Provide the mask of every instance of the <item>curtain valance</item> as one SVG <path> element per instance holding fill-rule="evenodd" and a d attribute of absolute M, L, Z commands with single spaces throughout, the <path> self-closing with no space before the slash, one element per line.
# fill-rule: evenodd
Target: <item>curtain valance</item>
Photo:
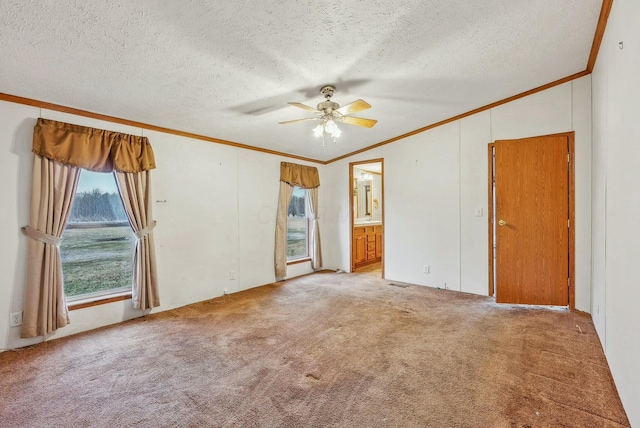
<path fill-rule="evenodd" d="M 76 125 L 45 119 L 39 118 L 34 130 L 32 151 L 38 155 L 64 164 L 71 165 L 98 172 L 108 172 L 117 171 L 133 173 L 155 169 L 155 161 L 153 151 L 147 138 L 138 136 Z"/>
<path fill-rule="evenodd" d="M 318 188 L 320 184 L 319 175 L 316 167 L 312 167 L 286 162 L 281 162 L 281 176 L 280 180 L 289 184 L 292 186 L 297 186 L 306 189 Z"/>

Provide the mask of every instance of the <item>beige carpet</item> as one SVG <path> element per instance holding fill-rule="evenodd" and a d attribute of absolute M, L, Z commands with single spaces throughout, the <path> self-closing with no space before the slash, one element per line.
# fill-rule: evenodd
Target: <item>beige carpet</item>
<path fill-rule="evenodd" d="M 392 285 L 375 274 L 328 274 L 313 275 L 224 297 L 67 338 L 0 354 L 0 427 L 506 427 L 629 427 L 589 315 L 565 311 L 496 305 L 490 298 L 403 284 Z"/>

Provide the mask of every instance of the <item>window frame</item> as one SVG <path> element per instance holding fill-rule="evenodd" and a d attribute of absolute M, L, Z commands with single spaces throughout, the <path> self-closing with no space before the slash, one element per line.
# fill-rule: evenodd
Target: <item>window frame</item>
<path fill-rule="evenodd" d="M 131 299 L 133 292 L 133 282 L 129 285 L 115 288 L 70 296 L 66 294 L 64 277 L 63 279 L 63 291 L 65 300 L 67 307 L 70 311 L 103 304 Z M 133 231 L 128 220 L 97 222 L 86 222 L 70 223 L 68 220 L 63 233 L 67 230 L 69 224 L 83 224 L 77 228 L 92 229 L 102 227 L 120 227 L 127 226 L 133 236 Z M 112 172 L 99 174 L 109 174 L 112 178 L 116 187 L 116 191 L 119 195 L 116 178 Z M 82 172 L 93 172 L 82 167 Z M 77 188 L 74 197 L 74 203 L 78 193 Z M 132 247 L 131 256 L 133 257 L 134 252 Z M 134 273 L 132 269 L 131 279 Z M 120 202 L 123 204 L 120 196 Z M 63 265 L 61 260 L 61 267 Z"/>
<path fill-rule="evenodd" d="M 288 255 L 286 257 L 286 265 L 293 265 L 306 262 L 311 260 L 310 249 L 310 228 L 311 224 L 310 219 L 308 215 L 307 208 L 307 204 L 309 196 L 309 189 L 303 188 L 299 186 L 293 186 L 294 193 L 296 189 L 300 189 L 304 191 L 304 207 L 305 213 L 304 217 L 306 224 L 306 251 L 304 256 L 293 258 L 290 259 Z M 289 218 L 288 214 L 289 206 L 293 198 L 293 193 L 292 196 L 287 207 L 287 228 L 286 232 L 288 236 L 289 222 Z M 288 239 L 284 242 L 286 242 L 286 248 L 288 251 Z"/>
<path fill-rule="evenodd" d="M 108 295 L 98 296 L 94 296 L 90 298 L 73 300 L 74 301 L 67 301 L 67 306 L 69 311 L 71 311 L 85 308 L 119 301 L 128 300 L 132 299 L 132 291 L 126 291 L 128 292 L 116 293 L 112 293 Z"/>

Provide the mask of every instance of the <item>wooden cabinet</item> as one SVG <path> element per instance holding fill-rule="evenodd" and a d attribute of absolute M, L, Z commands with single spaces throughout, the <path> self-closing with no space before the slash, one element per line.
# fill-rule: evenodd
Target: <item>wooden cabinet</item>
<path fill-rule="evenodd" d="M 376 225 L 374 226 L 355 226 L 353 229 L 353 235 L 352 262 L 353 268 L 380 261 L 382 259 L 383 249 L 383 239 L 382 225 Z"/>
<path fill-rule="evenodd" d="M 375 231 L 375 257 L 381 259 L 383 251 L 383 239 L 382 226 L 379 226 L 380 229 Z"/>
<path fill-rule="evenodd" d="M 366 247 L 366 235 L 354 235 L 353 238 L 353 256 L 352 254 L 354 264 L 358 264 L 366 261 L 366 254 L 367 256 Z"/>

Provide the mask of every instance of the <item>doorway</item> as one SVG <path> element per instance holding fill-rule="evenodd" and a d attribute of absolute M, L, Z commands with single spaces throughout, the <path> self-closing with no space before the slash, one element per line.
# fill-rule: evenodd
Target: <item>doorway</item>
<path fill-rule="evenodd" d="M 574 275 L 574 169 L 573 161 L 574 132 L 514 140 L 499 140 L 489 145 L 489 295 L 495 296 L 497 303 L 567 306 L 573 309 L 575 304 Z"/>
<path fill-rule="evenodd" d="M 350 231 L 351 241 L 351 272 L 364 272 L 378 276 L 384 277 L 384 164 L 383 159 L 373 159 L 365 161 L 353 162 L 349 164 Z"/>

